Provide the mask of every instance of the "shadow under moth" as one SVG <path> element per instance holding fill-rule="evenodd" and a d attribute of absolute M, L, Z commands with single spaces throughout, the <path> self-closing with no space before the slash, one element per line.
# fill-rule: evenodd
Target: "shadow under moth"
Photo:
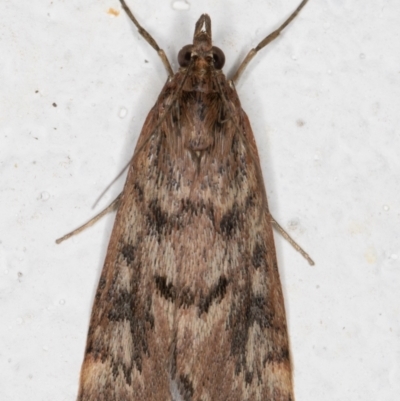
<path fill-rule="evenodd" d="M 131 160 L 124 189 L 115 201 L 94 220 L 112 209 L 118 210 L 94 302 L 81 374 L 78 401 L 294 401 L 288 336 L 284 304 L 272 231 L 273 225 L 293 244 L 291 240 L 270 214 L 255 141 L 248 118 L 242 108 L 234 85 L 250 60 L 291 22 L 309 0 L 304 0 L 285 22 L 250 51 L 232 79 L 227 79 L 222 72 L 225 56 L 220 49 L 212 45 L 211 20 L 205 13 L 197 20 L 192 44 L 183 47 L 178 54 L 179 70 L 174 74 L 165 53 L 131 13 L 124 0 L 120 0 L 122 6 L 141 34 L 158 53 L 168 73 L 168 79 L 157 100 L 146 119 Z M 294 242 L 295 247 L 312 263 L 307 254 Z M 82 229 L 87 225 L 62 238 L 58 242 Z"/>

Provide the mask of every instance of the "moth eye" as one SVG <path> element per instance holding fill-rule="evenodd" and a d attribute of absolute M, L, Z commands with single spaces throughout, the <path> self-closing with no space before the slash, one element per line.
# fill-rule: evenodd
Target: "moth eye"
<path fill-rule="evenodd" d="M 225 61 L 225 56 L 222 50 L 217 47 L 213 46 L 212 49 L 214 63 L 214 67 L 219 70 L 223 68 Z"/>
<path fill-rule="evenodd" d="M 191 58 L 192 50 L 193 46 L 191 45 L 186 45 L 179 51 L 178 56 L 178 62 L 181 67 L 186 67 L 189 65 Z"/>

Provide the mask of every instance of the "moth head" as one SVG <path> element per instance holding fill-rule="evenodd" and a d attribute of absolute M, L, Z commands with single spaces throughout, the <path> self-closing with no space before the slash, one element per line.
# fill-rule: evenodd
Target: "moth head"
<path fill-rule="evenodd" d="M 216 70 L 221 70 L 225 62 L 225 56 L 222 50 L 217 47 L 212 45 L 211 19 L 207 14 L 203 14 L 196 23 L 193 40 L 193 44 L 184 46 L 178 54 L 178 62 L 181 67 L 188 67 L 192 59 L 204 59 L 209 65 L 212 64 Z"/>

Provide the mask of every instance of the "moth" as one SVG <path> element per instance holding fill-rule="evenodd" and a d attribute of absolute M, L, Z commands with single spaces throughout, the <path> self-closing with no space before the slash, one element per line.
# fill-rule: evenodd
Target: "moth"
<path fill-rule="evenodd" d="M 283 24 L 251 50 L 232 79 L 227 79 L 222 71 L 225 59 L 222 50 L 212 44 L 211 19 L 204 13 L 195 24 L 193 43 L 183 47 L 178 54 L 179 70 L 174 73 L 164 52 L 138 22 L 123 0 L 119 1 L 141 34 L 159 54 L 168 73 L 168 79 L 157 100 L 146 119 L 129 166 L 128 174 L 123 192 L 101 215 L 113 208 L 118 210 L 93 306 L 84 359 L 81 372 L 78 401 L 239 401 L 294 401 L 287 323 L 272 230 L 273 225 L 288 239 L 286 234 L 270 214 L 256 144 L 247 115 L 242 109 L 234 84 L 252 58 L 278 35 L 292 21 L 308 1 L 303 1 Z M 296 248 L 312 263 L 307 254 L 295 244 Z"/>

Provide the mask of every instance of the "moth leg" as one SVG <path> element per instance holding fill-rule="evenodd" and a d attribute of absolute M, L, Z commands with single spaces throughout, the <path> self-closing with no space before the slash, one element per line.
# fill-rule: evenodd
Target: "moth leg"
<path fill-rule="evenodd" d="M 271 214 L 270 213 L 271 222 L 272 224 L 275 228 L 283 237 L 285 239 L 293 246 L 295 250 L 299 252 L 308 262 L 311 265 L 315 265 L 314 261 L 311 258 L 289 235 L 279 224 Z"/>
<path fill-rule="evenodd" d="M 271 33 L 260 42 L 255 48 L 251 49 L 239 67 L 232 79 L 233 82 L 236 83 L 242 74 L 244 70 L 250 62 L 260 50 L 266 46 L 280 35 L 280 34 L 293 19 L 299 14 L 300 10 L 304 7 L 308 0 L 303 0 L 297 8 L 281 26 L 277 29 Z"/>
<path fill-rule="evenodd" d="M 131 11 L 126 4 L 124 0 L 120 0 L 122 7 L 125 11 L 128 16 L 132 21 L 137 28 L 142 37 L 155 49 L 162 61 L 169 77 L 171 78 L 174 74 L 168 59 L 164 51 L 159 47 L 157 43 L 154 39 L 139 23 L 136 19 Z"/>
<path fill-rule="evenodd" d="M 77 234 L 78 234 L 87 228 L 94 224 L 99 220 L 105 215 L 110 212 L 115 210 L 118 209 L 121 197 L 122 194 L 121 194 L 117 196 L 117 197 L 111 204 L 98 214 L 86 223 L 71 232 L 56 240 L 56 243 L 59 244 L 64 241 Z"/>

